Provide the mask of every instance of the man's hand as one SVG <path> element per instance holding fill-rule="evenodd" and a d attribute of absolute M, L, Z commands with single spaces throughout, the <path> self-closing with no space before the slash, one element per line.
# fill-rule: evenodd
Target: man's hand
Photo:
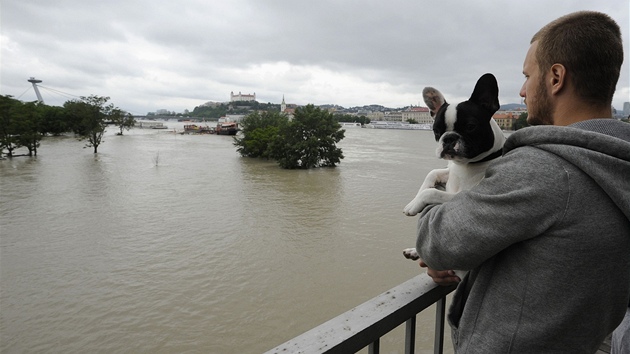
<path fill-rule="evenodd" d="M 453 270 L 442 271 L 438 271 L 430 268 L 428 266 L 424 261 L 420 260 L 419 263 L 420 267 L 427 268 L 427 273 L 433 280 L 437 284 L 441 286 L 448 286 L 457 283 L 461 282 L 461 279 L 457 276 L 455 274 Z"/>

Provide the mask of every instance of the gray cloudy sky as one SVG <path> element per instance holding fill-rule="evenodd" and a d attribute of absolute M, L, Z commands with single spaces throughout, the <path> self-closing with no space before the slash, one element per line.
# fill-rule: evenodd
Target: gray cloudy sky
<path fill-rule="evenodd" d="M 136 0 L 3 0 L 0 6 L 1 52 L 0 94 L 13 96 L 25 101 L 35 100 L 36 96 L 27 79 L 33 77 L 43 80 L 41 92 L 47 104 L 62 105 L 66 100 L 93 94 L 111 97 L 111 103 L 134 114 L 142 114 L 159 109 L 181 112 L 209 101 L 228 101 L 230 92 L 256 93 L 258 101 L 280 103 L 284 94 L 288 103 L 338 104 L 346 107 L 370 104 L 398 107 L 420 104 L 422 87 L 437 86 L 451 102 L 468 98 L 478 77 L 487 72 L 495 73 L 499 82 L 501 103 L 520 103 L 518 92 L 523 82 L 522 63 L 532 35 L 542 26 L 561 15 L 580 10 L 598 10 L 609 14 L 621 25 L 624 38 L 625 60 L 613 105 L 620 110 L 624 101 L 630 101 L 629 66 L 629 0 L 426 1 L 418 0 L 308 0 L 194 0 L 172 1 Z"/>

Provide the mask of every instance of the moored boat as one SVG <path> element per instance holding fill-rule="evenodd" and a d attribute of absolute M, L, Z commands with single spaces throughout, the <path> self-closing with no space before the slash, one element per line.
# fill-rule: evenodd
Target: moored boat
<path fill-rule="evenodd" d="M 146 129 L 168 129 L 168 127 L 162 123 L 153 121 L 148 122 L 144 121 L 140 121 L 135 124 L 136 127 Z"/>
<path fill-rule="evenodd" d="M 191 125 L 184 125 L 184 134 L 213 134 L 215 133 L 215 129 L 206 125 L 207 126 L 200 126 L 193 124 L 189 124 Z"/>
<path fill-rule="evenodd" d="M 218 122 L 216 129 L 215 129 L 217 134 L 222 135 L 237 135 L 235 134 L 239 131 L 238 124 L 239 123 L 233 122 L 220 122 L 219 124 Z"/>
<path fill-rule="evenodd" d="M 366 125 L 367 128 L 380 129 L 391 129 L 414 130 L 432 130 L 432 124 L 414 124 L 405 122 L 395 121 L 373 121 Z"/>

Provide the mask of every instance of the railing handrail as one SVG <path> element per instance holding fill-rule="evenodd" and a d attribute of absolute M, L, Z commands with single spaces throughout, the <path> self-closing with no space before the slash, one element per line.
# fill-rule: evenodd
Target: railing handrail
<path fill-rule="evenodd" d="M 310 354 L 321 353 L 354 353 L 373 343 L 378 343 L 379 338 L 410 319 L 415 319 L 416 314 L 442 299 L 456 288 L 455 285 L 446 287 L 436 285 L 430 277 L 423 273 L 356 307 L 268 351 L 267 354 L 288 353 L 306 353 Z M 444 335 L 436 330 L 436 338 L 441 342 Z M 443 327 L 443 321 L 437 319 L 436 326 Z M 442 306 L 442 319 L 444 306 Z"/>

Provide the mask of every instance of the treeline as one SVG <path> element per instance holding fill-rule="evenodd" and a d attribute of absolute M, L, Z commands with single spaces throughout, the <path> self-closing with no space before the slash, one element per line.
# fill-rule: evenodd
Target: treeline
<path fill-rule="evenodd" d="M 208 105 L 196 106 L 192 111 L 191 115 L 196 117 L 219 118 L 226 116 L 228 114 L 247 114 L 253 111 L 280 111 L 280 104 L 264 103 L 260 103 L 256 101 L 235 101 L 237 102 L 223 103 L 219 103 L 215 105 Z"/>
<path fill-rule="evenodd" d="M 131 128 L 135 123 L 134 117 L 130 114 L 111 104 L 107 104 L 110 98 L 93 95 L 64 103 L 63 107 L 51 106 L 36 102 L 22 102 L 8 95 L 0 96 L 0 155 L 5 154 L 9 157 L 15 156 L 15 150 L 23 147 L 28 149 L 28 156 L 37 155 L 37 150 L 40 145 L 40 140 L 45 136 L 55 136 L 73 132 L 78 139 L 86 141 L 85 147 L 92 147 L 96 154 L 98 147 L 103 141 L 103 135 L 108 124 L 113 124 L 119 127 L 120 131 L 118 134 L 122 135 L 123 131 Z"/>
<path fill-rule="evenodd" d="M 196 106 L 190 114 L 191 115 L 196 117 L 219 118 L 226 116 L 228 114 L 250 114 L 251 112 L 260 111 L 279 112 L 281 104 L 265 103 L 261 103 L 257 101 L 235 101 L 237 102 L 219 103 L 212 105 L 208 105 Z M 364 125 L 370 123 L 370 119 L 365 116 L 366 115 L 359 116 L 347 114 L 337 114 L 333 113 L 335 119 L 339 122 L 357 122 Z"/>
<path fill-rule="evenodd" d="M 234 138 L 234 144 L 241 156 L 276 160 L 281 168 L 292 169 L 307 169 L 317 167 L 333 167 L 344 158 L 342 150 L 335 145 L 344 138 L 345 132 L 332 114 L 313 105 L 296 108 L 292 119 L 288 118 L 286 114 L 276 111 L 257 111 L 245 116 L 241 123 L 241 135 Z"/>
<path fill-rule="evenodd" d="M 515 131 L 529 126 L 529 125 L 527 122 L 528 113 L 526 112 L 520 114 L 518 119 L 514 122 L 512 129 Z"/>

